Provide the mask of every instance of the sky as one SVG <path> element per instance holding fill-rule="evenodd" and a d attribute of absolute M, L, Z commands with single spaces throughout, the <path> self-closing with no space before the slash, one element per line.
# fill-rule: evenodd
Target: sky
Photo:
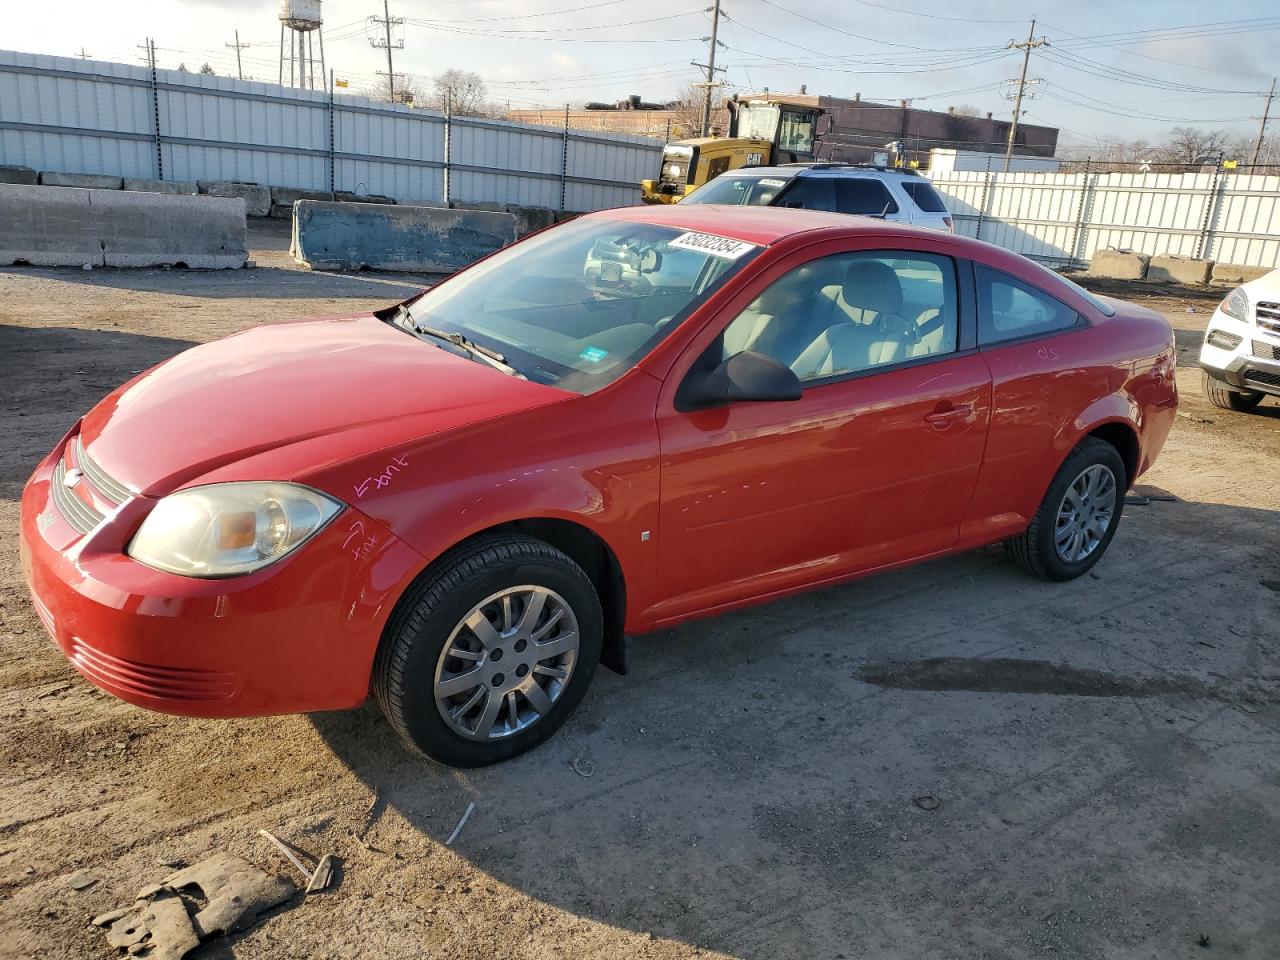
<path fill-rule="evenodd" d="M 1031 53 L 1032 99 L 1024 103 L 1026 121 L 1060 127 L 1062 143 L 1088 145 L 1101 140 L 1160 140 L 1174 126 L 1196 126 L 1240 136 L 1256 136 L 1280 36 L 1280 11 L 1271 0 L 1241 0 L 1221 7 L 1188 0 L 1078 0 L 1052 4 L 1034 30 L 1050 42 Z M 933 109 L 964 105 L 1009 116 L 1008 81 L 1018 76 L 1022 54 L 1006 47 L 1011 39 L 1026 40 L 1035 11 L 1025 3 L 995 0 L 723 0 L 717 63 L 725 67 L 726 91 L 783 90 L 898 101 Z M 561 106 L 566 102 L 611 101 L 636 93 L 649 102 L 671 98 L 701 73 L 689 62 L 707 60 L 710 0 L 390 0 L 391 16 L 406 21 L 395 32 L 394 68 L 421 82 L 449 67 L 480 73 L 494 102 L 514 107 Z M 220 75 L 236 72 L 235 31 L 239 30 L 245 74 L 259 80 L 277 79 L 280 0 L 0 0 L 0 46 L 23 51 L 139 63 L 145 36 L 155 38 L 160 67 L 211 65 Z M 386 52 L 369 46 L 367 17 L 382 15 L 382 0 L 323 0 L 326 61 L 354 92 L 385 82 Z M 1268 132 L 1280 137 L 1280 116 Z"/>

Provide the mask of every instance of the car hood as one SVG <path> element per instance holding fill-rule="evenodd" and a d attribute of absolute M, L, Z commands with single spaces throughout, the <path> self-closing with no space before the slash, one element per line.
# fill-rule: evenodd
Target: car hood
<path fill-rule="evenodd" d="M 1258 278 L 1241 285 L 1248 296 L 1251 306 L 1260 301 L 1280 301 L 1280 269 L 1276 269 Z"/>
<path fill-rule="evenodd" d="M 565 399 L 571 394 L 511 376 L 420 340 L 371 316 L 264 325 L 185 351 L 118 388 L 84 418 L 80 436 L 91 458 L 111 477 L 142 494 L 162 495 L 221 466 L 305 440 L 325 438 L 326 457 L 358 456 L 389 440 L 422 437 Z"/>

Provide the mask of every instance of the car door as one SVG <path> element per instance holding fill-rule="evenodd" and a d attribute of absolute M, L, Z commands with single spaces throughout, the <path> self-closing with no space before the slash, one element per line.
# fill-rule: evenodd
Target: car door
<path fill-rule="evenodd" d="M 975 350 L 971 287 L 952 259 L 925 252 L 870 250 L 793 256 L 770 271 L 714 319 L 673 367 L 659 401 L 658 420 L 661 455 L 659 560 L 662 600 L 653 610 L 658 623 L 945 550 L 954 545 L 980 466 L 990 410 L 988 369 Z M 789 402 L 737 402 L 709 408 L 681 409 L 676 394 L 689 371 L 716 365 L 726 354 L 748 349 L 771 356 L 795 370 L 804 387 L 800 400 Z M 935 335 L 915 339 L 905 327 L 922 316 Z"/>
<path fill-rule="evenodd" d="M 1098 368 L 1096 342 L 1090 342 L 1088 322 L 1076 309 L 1039 287 L 990 266 L 975 264 L 979 348 L 992 374 L 993 414 L 985 461 L 965 528 L 966 540 L 987 540 L 1023 529 L 1035 512 L 1051 478 L 1067 451 L 1053 447 L 1061 437 L 1074 435 L 1069 423 L 1093 400 L 1118 388 L 1127 373 L 1123 367 Z"/>

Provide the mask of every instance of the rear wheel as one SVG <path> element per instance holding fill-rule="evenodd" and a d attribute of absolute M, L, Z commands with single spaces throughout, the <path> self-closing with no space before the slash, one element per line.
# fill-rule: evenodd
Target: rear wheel
<path fill-rule="evenodd" d="M 555 732 L 582 699 L 600 656 L 603 620 L 600 603 L 589 577 L 569 557 L 544 542 L 523 536 L 496 536 L 475 541 L 442 558 L 403 601 L 387 629 L 374 669 L 374 693 L 392 725 L 411 746 L 437 761 L 460 767 L 480 766 L 506 759 L 532 748 Z"/>
<path fill-rule="evenodd" d="M 1098 562 L 1114 536 L 1120 520 L 1127 477 L 1123 460 L 1112 445 L 1093 436 L 1082 441 L 1061 465 L 1027 531 L 1006 543 L 1011 555 L 1026 571 L 1044 579 L 1063 581 L 1082 576 Z"/>
<path fill-rule="evenodd" d="M 1263 399 L 1263 394 L 1255 392 L 1241 392 L 1228 388 L 1220 382 L 1209 376 L 1208 372 L 1202 372 L 1202 388 L 1205 395 L 1215 406 L 1240 412 L 1247 412 L 1257 407 Z"/>

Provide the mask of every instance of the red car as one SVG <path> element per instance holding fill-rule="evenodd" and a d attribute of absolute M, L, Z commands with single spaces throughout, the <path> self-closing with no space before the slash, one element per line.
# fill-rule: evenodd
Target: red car
<path fill-rule="evenodd" d="M 1176 415 L 1175 354 L 1170 324 L 1152 311 L 1096 297 L 1029 260 L 966 238 L 839 215 L 788 209 L 675 205 L 619 209 L 586 216 L 510 246 L 401 305 L 375 314 L 263 326 L 186 351 L 118 388 L 74 426 L 33 474 L 22 497 L 22 558 L 36 609 L 73 666 L 101 688 L 135 704 L 172 713 L 227 717 L 353 708 L 373 692 L 395 728 L 424 754 L 453 765 L 480 765 L 516 755 L 551 735 L 580 701 L 599 662 L 624 672 L 626 636 L 921 560 L 1004 541 L 1023 568 L 1054 581 L 1078 577 L 1096 564 L 1117 531 L 1125 490 L 1156 459 Z"/>

